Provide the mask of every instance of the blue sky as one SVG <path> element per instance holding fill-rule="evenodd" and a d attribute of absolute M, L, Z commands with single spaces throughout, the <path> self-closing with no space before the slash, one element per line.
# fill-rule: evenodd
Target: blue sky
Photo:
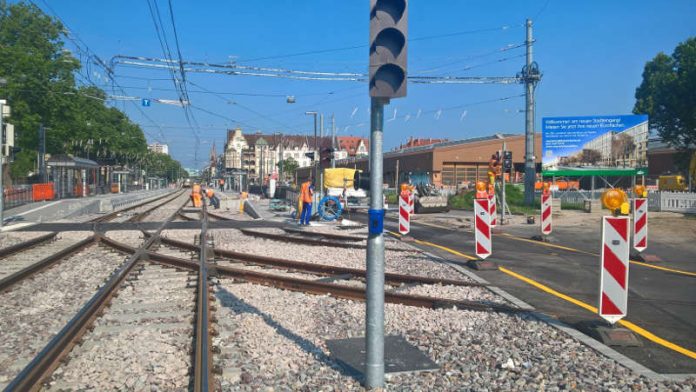
<path fill-rule="evenodd" d="M 524 21 L 528 16 L 534 20 L 534 56 L 544 75 L 537 91 L 536 130 L 544 116 L 569 116 L 631 113 L 635 89 L 640 84 L 643 65 L 660 51 L 670 53 L 678 43 L 696 34 L 696 2 L 689 0 L 652 1 L 470 0 L 411 0 L 409 6 L 409 74 L 414 75 L 514 76 L 524 66 L 524 48 L 499 50 L 525 42 Z M 240 64 L 331 72 L 366 72 L 368 56 L 369 0 L 342 0 L 190 1 L 172 0 L 182 55 L 185 60 L 218 63 L 236 61 Z M 202 167 L 214 141 L 219 154 L 225 141 L 225 130 L 242 123 L 244 132 L 313 133 L 312 119 L 303 112 L 314 109 L 325 114 L 325 128 L 330 130 L 330 116 L 335 113 L 338 135 L 368 136 L 369 124 L 367 84 L 356 82 L 302 81 L 267 78 L 188 73 L 191 104 L 215 114 L 193 109 L 199 127 L 199 147 L 180 107 L 155 103 L 142 109 L 149 119 L 129 101 L 114 103 L 145 128 L 150 142 L 156 140 L 170 144 L 170 153 L 188 167 Z M 385 146 L 389 150 L 411 136 L 456 139 L 480 136 L 497 132 L 518 133 L 524 132 L 524 102 L 522 85 L 410 85 L 407 98 L 395 100 L 384 110 L 386 119 L 397 118 L 385 124 Z M 86 2 L 82 0 L 36 0 L 36 4 L 49 13 L 55 12 L 89 48 L 107 62 L 116 54 L 159 57 L 163 56 L 146 0 Z M 118 65 L 115 69 L 117 81 L 131 97 L 176 99 L 173 83 L 167 72 Z M 174 42 L 166 0 L 157 0 L 170 43 Z M 111 93 L 111 87 L 98 67 L 90 67 L 91 80 Z M 302 55 L 296 53 L 358 46 L 357 48 Z M 295 95 L 296 104 L 286 104 L 285 95 Z M 220 94 L 204 93 L 198 86 Z M 456 33 L 446 37 L 427 37 Z"/>

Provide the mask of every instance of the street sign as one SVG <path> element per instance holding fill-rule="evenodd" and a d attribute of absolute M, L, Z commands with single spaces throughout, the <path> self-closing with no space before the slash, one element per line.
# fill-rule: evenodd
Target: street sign
<path fill-rule="evenodd" d="M 145 107 L 150 107 L 151 105 L 151 101 L 152 100 L 143 98 L 141 101 L 142 106 Z"/>
<path fill-rule="evenodd" d="M 541 215 L 541 228 L 542 234 L 547 235 L 552 232 L 552 193 L 542 194 Z"/>
<path fill-rule="evenodd" d="M 629 217 L 625 216 L 613 217 L 604 215 L 602 223 L 602 242 L 600 283 L 599 316 L 603 318 L 612 324 L 626 316 L 627 310 L 629 257 Z"/>
<path fill-rule="evenodd" d="M 633 245 L 634 249 L 640 252 L 644 251 L 647 247 L 648 233 L 648 215 L 647 198 L 635 198 L 633 202 L 634 203 L 633 207 L 634 221 L 633 219 L 634 230 Z"/>
<path fill-rule="evenodd" d="M 412 198 L 410 192 L 401 192 L 399 196 L 399 232 L 403 235 L 407 235 L 410 231 L 410 220 L 411 208 L 410 201 Z"/>
<path fill-rule="evenodd" d="M 492 244 L 489 209 L 489 201 L 486 197 L 482 199 L 474 199 L 475 229 L 475 252 L 477 256 L 483 260 L 492 254 Z"/>

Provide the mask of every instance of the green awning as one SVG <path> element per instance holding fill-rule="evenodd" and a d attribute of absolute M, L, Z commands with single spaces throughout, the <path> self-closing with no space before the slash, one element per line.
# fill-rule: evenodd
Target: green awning
<path fill-rule="evenodd" d="M 550 177 L 554 176 L 561 177 L 572 177 L 595 176 L 636 176 L 647 175 L 647 168 L 599 168 L 595 167 L 589 168 L 573 168 L 562 167 L 552 170 L 547 169 L 541 172 L 543 177 Z"/>

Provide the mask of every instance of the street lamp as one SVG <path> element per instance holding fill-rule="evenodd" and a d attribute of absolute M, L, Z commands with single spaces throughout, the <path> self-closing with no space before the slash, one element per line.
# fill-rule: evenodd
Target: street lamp
<path fill-rule="evenodd" d="M 276 135 L 279 135 L 279 140 L 276 145 L 278 150 L 279 157 L 278 161 L 279 171 L 279 181 L 283 181 L 284 168 L 283 143 L 283 133 L 281 132 L 275 132 Z"/>
<path fill-rule="evenodd" d="M 318 176 L 318 171 L 316 163 L 317 161 L 318 149 L 317 128 L 317 118 L 318 112 L 314 111 L 305 112 L 305 115 L 313 115 L 314 119 L 314 144 L 315 158 L 312 163 L 312 164 L 314 168 L 314 177 L 315 181 Z"/>

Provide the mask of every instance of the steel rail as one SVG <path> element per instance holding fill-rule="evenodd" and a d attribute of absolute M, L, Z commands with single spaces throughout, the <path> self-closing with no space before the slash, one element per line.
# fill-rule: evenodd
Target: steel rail
<path fill-rule="evenodd" d="M 175 192 L 166 193 L 153 199 L 144 201 L 128 207 L 112 212 L 100 217 L 90 220 L 91 223 L 96 223 L 107 222 L 113 219 L 118 216 L 118 214 L 132 210 L 141 207 L 145 205 L 162 199 L 169 196 L 173 193 L 177 193 L 177 191 L 173 191 Z M 183 189 L 179 191 L 179 195 L 183 193 Z"/>
<path fill-rule="evenodd" d="M 147 258 L 148 250 L 155 242 L 165 228 L 176 216 L 176 211 L 161 224 L 154 234 L 150 236 L 139 248 L 130 248 L 132 254 L 121 267 L 114 271 L 105 283 L 76 314 L 23 369 L 6 387 L 4 391 L 37 391 L 41 389 L 43 383 L 59 365 L 60 361 L 66 356 L 107 304 L 130 272 L 142 258 Z M 184 206 L 182 205 L 177 212 Z"/>
<path fill-rule="evenodd" d="M 317 236 L 332 239 L 346 241 L 366 241 L 367 237 L 354 236 L 338 234 L 330 233 L 319 232 L 307 231 L 295 228 L 283 227 L 282 229 L 287 232 L 301 235 L 306 236 Z"/>
<path fill-rule="evenodd" d="M 230 259 L 242 261 L 246 264 L 253 264 L 266 266 L 279 267 L 290 270 L 295 270 L 308 272 L 331 276 L 332 275 L 342 275 L 349 274 L 358 277 L 365 278 L 366 274 L 366 270 L 352 268 L 305 262 L 284 259 L 265 256 L 254 255 L 221 249 L 215 249 L 215 255 Z M 436 284 L 462 286 L 488 287 L 492 285 L 475 282 L 469 282 L 451 279 L 444 279 L 393 273 L 385 273 L 385 281 L 390 284 Z M 168 237 L 160 237 L 160 243 L 188 250 L 196 251 L 199 249 L 197 245 L 167 238 Z"/>
<path fill-rule="evenodd" d="M 366 301 L 366 294 L 365 289 L 356 287 L 313 281 L 258 272 L 225 266 L 217 266 L 216 269 L 219 274 L 226 275 L 250 282 L 282 289 L 321 295 L 327 294 L 339 298 L 362 301 Z M 384 291 L 385 302 L 409 306 L 429 308 L 433 309 L 450 308 L 484 311 L 490 311 L 508 313 L 515 313 L 528 312 L 528 310 L 501 304 L 449 299 L 415 295 L 402 294 Z"/>
<path fill-rule="evenodd" d="M 145 210 L 145 211 L 138 213 L 134 216 L 128 219 L 127 222 L 139 222 L 147 216 L 153 211 L 163 206 L 181 196 L 185 192 L 182 190 L 177 193 L 170 198 Z M 159 198 L 154 201 L 160 200 Z"/>
<path fill-rule="evenodd" d="M 0 258 L 3 258 L 13 254 L 40 244 L 44 242 L 48 241 L 54 238 L 57 234 L 56 232 L 52 232 L 47 234 L 10 246 L 0 249 Z"/>
<path fill-rule="evenodd" d="M 344 248 L 353 248 L 366 249 L 366 245 L 342 242 L 321 240 L 309 238 L 305 238 L 285 235 L 261 232 L 255 230 L 243 229 L 239 229 L 243 234 L 257 237 L 285 242 L 289 242 L 300 243 L 304 245 L 321 246 Z M 385 248 L 389 251 L 404 252 L 413 252 L 413 249 Z"/>
<path fill-rule="evenodd" d="M 195 221 L 198 219 L 193 218 L 183 214 L 184 213 L 181 213 L 177 214 L 179 218 L 184 220 L 187 221 Z"/>
<path fill-rule="evenodd" d="M 211 212 L 207 212 L 208 216 L 218 220 L 223 220 L 225 221 L 234 220 L 234 219 L 217 214 Z"/>
<path fill-rule="evenodd" d="M 218 274 L 266 286 L 311 294 L 324 295 L 328 294 L 338 298 L 361 301 L 365 301 L 365 290 L 361 288 L 276 275 L 231 267 L 217 265 L 215 270 Z M 488 311 L 507 313 L 525 313 L 531 310 L 500 304 L 461 300 L 455 300 L 443 298 L 385 292 L 385 301 L 390 303 L 435 309 L 446 308 L 454 308 L 467 310 Z M 197 263 L 171 256 L 148 251 L 150 261 L 195 270 L 199 267 Z"/>
<path fill-rule="evenodd" d="M 56 262 L 81 250 L 93 243 L 97 240 L 97 235 L 93 235 L 65 248 L 28 266 L 5 277 L 0 280 L 0 292 L 2 292 L 32 275 L 50 266 Z"/>
<path fill-rule="evenodd" d="M 212 364 L 211 346 L 212 342 L 209 329 L 210 314 L 208 273 L 207 262 L 209 249 L 207 242 L 207 228 L 208 220 L 206 207 L 204 202 L 201 209 L 201 230 L 199 238 L 199 259 L 196 316 L 195 349 L 194 366 L 194 392 L 208 392 L 210 389 L 210 384 Z"/>
<path fill-rule="evenodd" d="M 365 301 L 365 290 L 361 288 L 289 277 L 270 274 L 226 266 L 216 265 L 216 273 L 250 282 L 282 289 L 320 295 L 328 294 L 334 297 L 361 301 Z M 502 304 L 450 299 L 433 297 L 385 292 L 385 302 L 409 306 L 430 308 L 434 309 L 449 308 L 483 311 L 492 311 L 506 313 L 526 313 L 531 309 L 518 308 Z M 194 262 L 176 257 L 153 252 L 147 252 L 148 259 L 152 262 L 198 271 L 200 267 L 199 263 Z M 124 249 L 128 249 L 129 245 L 119 244 Z M 216 254 L 222 255 L 217 249 Z"/>

